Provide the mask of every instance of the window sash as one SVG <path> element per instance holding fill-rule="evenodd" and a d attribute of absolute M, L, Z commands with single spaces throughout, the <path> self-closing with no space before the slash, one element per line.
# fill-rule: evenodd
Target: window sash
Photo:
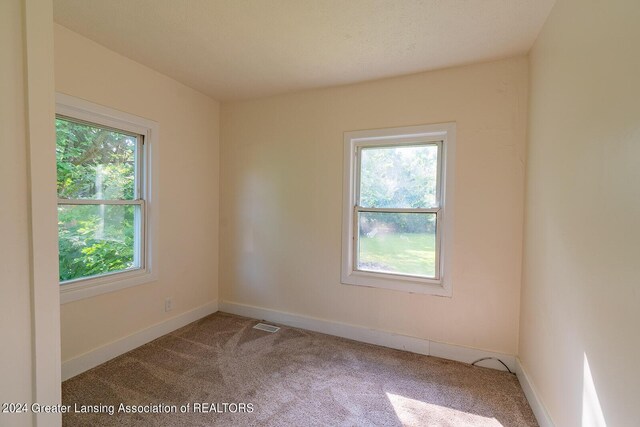
<path fill-rule="evenodd" d="M 68 115 L 62 114 L 56 114 L 56 119 L 60 119 L 66 121 L 72 122 L 77 124 L 81 124 L 101 129 L 112 131 L 120 134 L 127 135 L 140 139 L 139 138 L 141 135 L 137 133 L 127 130 L 112 126 L 102 124 L 88 120 L 79 119 Z"/>
<path fill-rule="evenodd" d="M 371 212 L 394 213 L 438 213 L 442 208 L 380 208 L 362 207 L 357 205 L 353 208 L 358 212 Z"/>
<path fill-rule="evenodd" d="M 92 279 L 98 278 L 147 269 L 146 260 L 146 241 L 146 204 L 144 200 L 97 200 L 93 199 L 89 200 L 81 199 L 58 199 L 58 206 L 71 205 L 128 205 L 140 207 L 140 215 L 134 216 L 134 230 L 135 234 L 134 241 L 134 263 L 135 267 L 90 276 L 86 276 L 58 282 L 62 286 L 64 286 Z"/>
<path fill-rule="evenodd" d="M 144 186 L 143 182 L 144 174 L 143 162 L 144 150 L 144 135 L 127 130 L 121 129 L 117 127 L 105 125 L 87 120 L 78 119 L 64 114 L 56 114 L 56 120 L 59 119 L 73 123 L 80 124 L 114 132 L 121 134 L 130 136 L 136 139 L 134 158 L 134 199 L 131 200 L 138 200 L 143 199 L 143 190 Z M 62 200 L 69 200 L 73 201 L 86 200 L 84 199 L 60 199 L 59 197 L 58 202 L 60 204 Z M 101 199 L 104 204 L 109 204 L 106 199 Z M 130 200 L 128 199 L 110 199 L 113 200 Z M 83 204 L 75 202 L 67 204 Z M 97 199 L 86 199 L 89 200 L 99 200 Z"/>
<path fill-rule="evenodd" d="M 407 277 L 413 277 L 421 279 L 441 280 L 441 262 L 441 237 L 442 229 L 441 225 L 442 213 L 442 209 L 411 209 L 371 208 L 363 208 L 355 205 L 353 212 L 353 234 L 352 238 L 354 243 L 352 249 L 353 271 L 364 272 L 374 274 L 380 274 Z M 363 212 L 404 213 L 429 214 L 436 214 L 435 259 L 435 268 L 434 277 L 426 276 L 418 276 L 410 274 L 405 274 L 394 272 L 379 272 L 367 270 L 362 270 L 358 268 L 359 262 L 360 229 L 359 224 L 359 213 Z"/>
<path fill-rule="evenodd" d="M 144 205 L 144 200 L 140 199 L 135 200 L 117 199 L 58 199 L 58 205 Z"/>
<path fill-rule="evenodd" d="M 361 161 L 362 157 L 361 152 L 365 149 L 388 148 L 392 148 L 416 146 L 437 146 L 436 195 L 436 206 L 429 208 L 419 208 L 422 209 L 438 209 L 442 207 L 443 158 L 442 157 L 443 140 L 426 140 L 423 138 L 403 138 L 399 137 L 391 142 L 387 139 L 383 139 L 379 141 L 373 141 L 359 142 L 354 145 L 355 173 L 356 174 L 354 182 L 355 187 L 354 192 L 355 196 L 356 206 L 361 202 L 361 182 L 362 168 Z M 366 209 L 384 209 L 371 207 Z"/>
<path fill-rule="evenodd" d="M 134 225 L 135 241 L 134 252 L 134 267 L 116 271 L 95 275 L 76 278 L 59 282 L 61 286 L 77 284 L 88 280 L 146 270 L 147 241 L 146 236 L 146 203 L 144 197 L 144 190 L 145 186 L 144 179 L 145 175 L 144 166 L 144 135 L 115 127 L 76 118 L 61 114 L 56 114 L 56 118 L 75 123 L 82 124 L 131 136 L 136 139 L 134 158 L 134 199 L 70 199 L 58 198 L 57 206 L 72 205 L 127 205 L 140 207 L 140 214 L 135 216 Z"/>
<path fill-rule="evenodd" d="M 354 206 L 352 215 L 353 221 L 353 271 L 407 277 L 413 277 L 423 279 L 441 280 L 441 244 L 442 194 L 441 188 L 443 180 L 442 155 L 443 140 L 426 140 L 422 138 L 399 138 L 391 142 L 387 139 L 357 143 L 354 145 L 355 155 L 355 199 L 356 203 Z M 409 274 L 393 273 L 386 272 L 382 273 L 358 269 L 359 259 L 359 240 L 360 236 L 359 219 L 359 214 L 364 212 L 399 213 L 436 214 L 435 261 L 435 272 L 434 277 L 424 276 L 417 276 Z M 426 208 L 380 208 L 359 206 L 360 200 L 362 167 L 361 162 L 362 157 L 361 153 L 363 149 L 390 148 L 413 146 L 437 145 L 436 196 L 436 207 Z"/>

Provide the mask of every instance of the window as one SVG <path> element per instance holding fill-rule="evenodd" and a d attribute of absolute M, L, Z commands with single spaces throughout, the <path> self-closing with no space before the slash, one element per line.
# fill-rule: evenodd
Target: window
<path fill-rule="evenodd" d="M 150 204 L 157 204 L 157 199 L 152 193 L 151 152 L 158 126 L 153 122 L 63 95 L 58 95 L 56 110 L 56 144 L 59 247 L 59 273 L 62 303 L 146 282 L 156 277 L 153 271 L 153 236 L 158 215 L 150 216 Z"/>
<path fill-rule="evenodd" d="M 343 283 L 446 296 L 451 296 L 451 220 L 453 209 L 453 160 L 455 145 L 455 124 L 419 126 L 345 133 L 345 157 L 342 279 Z"/>

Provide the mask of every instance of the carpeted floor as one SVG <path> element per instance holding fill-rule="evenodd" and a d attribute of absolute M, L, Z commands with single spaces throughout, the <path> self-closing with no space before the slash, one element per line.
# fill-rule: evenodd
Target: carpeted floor
<path fill-rule="evenodd" d="M 254 329 L 255 320 L 221 313 L 216 313 L 112 360 L 63 383 L 63 404 L 71 406 L 71 411 L 94 412 L 63 414 L 63 426 L 336 426 L 536 426 L 535 419 L 515 376 L 505 372 L 379 347 L 298 329 L 284 327 L 273 334 Z M 119 409 L 149 411 L 161 409 L 169 413 L 124 413 Z"/>

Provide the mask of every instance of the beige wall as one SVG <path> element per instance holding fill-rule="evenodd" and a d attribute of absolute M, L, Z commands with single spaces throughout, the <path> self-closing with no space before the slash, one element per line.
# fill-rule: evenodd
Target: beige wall
<path fill-rule="evenodd" d="M 528 157 L 525 246 L 521 321 L 520 358 L 557 426 L 591 425 L 582 414 L 595 408 L 583 396 L 592 386 L 584 380 L 586 356 L 604 419 L 609 426 L 637 425 L 637 405 L 640 400 L 640 341 L 637 336 L 640 323 L 640 75 L 640 3 L 635 0 L 559 0 L 531 52 L 531 113 Z"/>
<path fill-rule="evenodd" d="M 25 111 L 25 96 L 26 86 L 24 65 L 22 1 L 0 1 L 0 68 L 2 77 L 0 81 L 0 176 L 0 195 L 3 201 L 0 208 L 0 280 L 0 311 L 2 318 L 0 325 L 0 379 L 0 402 L 30 402 L 32 398 L 32 359 L 31 334 L 29 225 L 27 171 L 27 145 Z M 13 415 L 11 421 L 12 425 L 31 425 L 31 416 Z"/>
<path fill-rule="evenodd" d="M 524 179 L 523 172 L 527 106 L 527 59 L 519 58 L 346 86 L 234 103 L 223 104 L 221 116 L 221 250 L 220 265 L 221 300 L 305 315 L 454 344 L 513 354 L 517 350 Z M 456 197 L 453 286 L 453 299 L 340 284 L 342 195 L 343 131 L 434 123 L 457 121 Z"/>
<path fill-rule="evenodd" d="M 217 300 L 218 254 L 218 163 L 219 106 L 217 102 L 167 77 L 113 52 L 63 27 L 55 25 L 55 67 L 57 91 L 156 121 L 160 127 L 159 228 L 159 280 L 154 282 L 63 305 L 61 309 L 62 357 L 64 361 L 182 313 Z M 168 313 L 163 312 L 165 297 L 173 297 L 174 309 Z"/>

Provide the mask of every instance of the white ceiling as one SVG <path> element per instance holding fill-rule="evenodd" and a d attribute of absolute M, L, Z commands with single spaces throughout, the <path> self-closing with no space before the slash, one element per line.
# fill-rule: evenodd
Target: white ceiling
<path fill-rule="evenodd" d="M 310 88 L 343 84 L 429 70 L 527 53 L 556 0 L 54 0 L 54 17 L 56 22 L 132 59 L 159 71 L 219 100 L 245 99 Z"/>

